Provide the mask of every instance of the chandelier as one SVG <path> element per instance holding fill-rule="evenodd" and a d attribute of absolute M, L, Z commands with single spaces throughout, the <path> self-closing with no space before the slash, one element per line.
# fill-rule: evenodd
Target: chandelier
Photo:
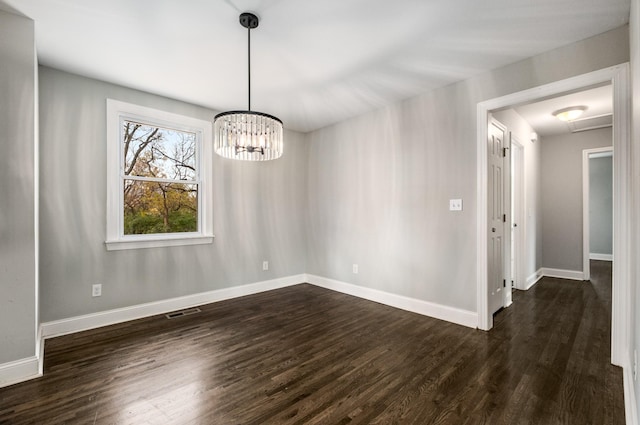
<path fill-rule="evenodd" d="M 241 25 L 248 30 L 248 106 L 247 110 L 228 111 L 217 114 L 214 119 L 214 148 L 216 153 L 226 158 L 251 161 L 262 161 L 276 159 L 283 155 L 283 124 L 281 120 L 274 116 L 264 113 L 251 110 L 251 30 L 258 27 L 259 21 L 258 17 L 251 13 L 245 12 L 240 15 L 239 20 Z"/>

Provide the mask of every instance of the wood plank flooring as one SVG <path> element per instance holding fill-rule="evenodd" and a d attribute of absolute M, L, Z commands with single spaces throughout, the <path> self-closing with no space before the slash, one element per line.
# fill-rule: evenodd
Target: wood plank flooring
<path fill-rule="evenodd" d="M 611 263 L 593 262 L 591 283 L 545 278 L 527 292 L 514 292 L 514 305 L 495 315 L 495 329 L 485 333 L 304 284 L 201 307 L 202 313 L 170 320 L 159 316 L 47 340 L 44 377 L 0 390 L 0 424 L 479 424 L 624 424 L 622 370 L 610 365 Z"/>

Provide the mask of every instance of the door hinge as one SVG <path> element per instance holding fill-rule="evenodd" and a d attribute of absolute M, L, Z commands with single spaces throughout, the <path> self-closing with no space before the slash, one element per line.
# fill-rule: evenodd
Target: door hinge
<path fill-rule="evenodd" d="M 503 147 L 502 152 L 503 150 L 502 154 L 503 152 L 503 157 L 506 157 L 506 152 L 508 148 L 507 147 Z"/>
<path fill-rule="evenodd" d="M 506 287 L 506 279 L 503 279 L 503 287 Z"/>
<path fill-rule="evenodd" d="M 506 214 L 503 214 L 503 222 L 507 223 L 506 222 Z"/>

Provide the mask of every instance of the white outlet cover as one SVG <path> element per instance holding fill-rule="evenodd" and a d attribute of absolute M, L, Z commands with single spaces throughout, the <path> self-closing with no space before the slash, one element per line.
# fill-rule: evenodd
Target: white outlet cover
<path fill-rule="evenodd" d="M 463 207 L 463 204 L 462 199 L 450 199 L 449 208 L 450 211 L 462 211 Z"/>
<path fill-rule="evenodd" d="M 92 286 L 92 296 L 95 297 L 101 296 L 102 285 L 100 284 L 95 284 L 93 285 Z"/>
<path fill-rule="evenodd" d="M 267 271 L 269 269 L 269 265 L 268 261 L 264 260 L 266 261 L 263 261 L 263 271 Z"/>
<path fill-rule="evenodd" d="M 353 268 L 352 266 L 353 272 L 354 274 L 358 274 L 359 271 L 358 264 L 353 264 Z"/>

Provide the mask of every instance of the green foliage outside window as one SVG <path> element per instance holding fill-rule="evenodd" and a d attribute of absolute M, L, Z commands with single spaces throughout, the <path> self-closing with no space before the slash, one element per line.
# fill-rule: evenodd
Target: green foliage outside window
<path fill-rule="evenodd" d="M 198 190 L 196 166 L 196 134 L 153 126 L 125 120 L 123 124 L 124 174 L 124 235 L 190 232 L 198 232 Z"/>

